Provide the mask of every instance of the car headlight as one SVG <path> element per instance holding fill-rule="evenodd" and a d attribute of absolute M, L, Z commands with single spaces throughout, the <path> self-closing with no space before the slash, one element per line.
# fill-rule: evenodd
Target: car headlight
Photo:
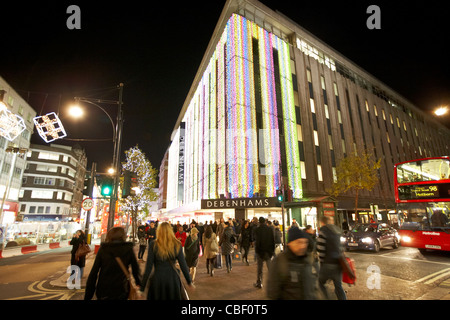
<path fill-rule="evenodd" d="M 373 239 L 369 237 L 366 237 L 361 240 L 363 243 L 369 244 L 373 243 Z"/>
<path fill-rule="evenodd" d="M 345 243 L 347 240 L 347 238 L 345 237 L 340 237 L 340 239 L 341 243 Z"/>

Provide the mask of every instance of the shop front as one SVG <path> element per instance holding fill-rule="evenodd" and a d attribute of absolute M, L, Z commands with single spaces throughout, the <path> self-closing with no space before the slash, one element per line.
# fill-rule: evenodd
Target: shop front
<path fill-rule="evenodd" d="M 322 216 L 327 216 L 333 219 L 334 223 L 339 226 L 342 224 L 341 217 L 336 214 L 336 204 L 337 202 L 335 198 L 326 196 L 320 197 L 310 197 L 291 202 L 285 202 L 283 206 L 286 213 L 287 225 L 292 226 L 295 222 L 300 228 L 304 228 L 310 224 L 314 230 L 318 230 L 320 227 L 319 221 Z"/>

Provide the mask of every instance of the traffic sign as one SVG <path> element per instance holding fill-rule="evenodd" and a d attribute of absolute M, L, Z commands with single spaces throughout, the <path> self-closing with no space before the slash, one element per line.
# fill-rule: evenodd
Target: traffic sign
<path fill-rule="evenodd" d="M 94 205 L 94 201 L 90 198 L 85 198 L 87 199 L 84 199 L 81 205 L 83 209 L 87 211 L 92 209 Z"/>

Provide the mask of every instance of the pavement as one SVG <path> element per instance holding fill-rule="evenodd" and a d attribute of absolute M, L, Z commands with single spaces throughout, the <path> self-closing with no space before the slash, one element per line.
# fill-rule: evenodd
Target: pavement
<path fill-rule="evenodd" d="M 194 283 L 195 289 L 188 288 L 188 292 L 191 300 L 268 300 L 265 287 L 260 289 L 253 286 L 256 281 L 256 271 L 257 267 L 253 248 L 249 254 L 249 264 L 248 266 L 239 260 L 233 260 L 233 267 L 230 273 L 226 271 L 224 258 L 223 260 L 223 269 L 216 269 L 213 277 L 206 273 L 205 261 L 204 257 L 200 256 Z M 347 293 L 348 300 L 450 300 L 450 279 L 444 281 L 438 286 L 431 288 L 428 286 L 417 284 L 410 281 L 395 279 L 382 275 L 378 280 L 378 285 L 371 285 L 371 282 L 365 270 L 356 270 L 357 278 L 356 284 L 351 286 L 344 283 L 344 289 Z M 81 289 L 85 288 L 86 280 L 92 267 L 95 257 L 95 253 L 90 253 L 87 258 L 83 277 L 81 280 Z M 61 276 L 49 283 L 55 287 L 67 288 L 67 281 L 69 274 L 65 273 Z M 267 278 L 267 268 L 264 264 L 263 273 L 263 284 Z M 145 266 L 145 262 L 139 262 L 140 267 L 143 275 Z M 332 285 L 328 283 L 330 286 L 328 288 L 333 300 L 333 290 Z M 138 244 L 134 247 L 137 256 Z M 143 259 L 146 260 L 146 252 Z M 320 295 L 318 299 L 323 299 Z"/>

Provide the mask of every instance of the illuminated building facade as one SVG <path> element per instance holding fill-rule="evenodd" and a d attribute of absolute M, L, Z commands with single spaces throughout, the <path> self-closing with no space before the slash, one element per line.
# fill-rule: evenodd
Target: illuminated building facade
<path fill-rule="evenodd" d="M 326 196 L 335 178 L 337 162 L 353 150 L 372 149 L 376 158 L 382 158 L 379 186 L 371 192 L 363 192 L 359 201 L 364 210 L 374 203 L 388 211 L 393 205 L 393 164 L 404 160 L 449 153 L 450 132 L 385 85 L 281 14 L 273 11 L 256 0 L 229 0 L 226 4 L 174 129 L 169 152 L 167 183 L 167 215 L 187 215 L 212 210 L 216 219 L 222 208 L 232 208 L 237 218 L 251 218 L 248 209 L 263 215 L 269 211 L 280 211 L 272 201 L 279 188 L 291 189 L 293 201 Z M 353 193 L 338 198 L 339 209 L 353 209 Z M 261 208 L 248 199 L 266 199 L 271 208 Z M 245 199 L 241 207 L 236 199 Z M 299 215 L 303 223 L 309 222 Z"/>

